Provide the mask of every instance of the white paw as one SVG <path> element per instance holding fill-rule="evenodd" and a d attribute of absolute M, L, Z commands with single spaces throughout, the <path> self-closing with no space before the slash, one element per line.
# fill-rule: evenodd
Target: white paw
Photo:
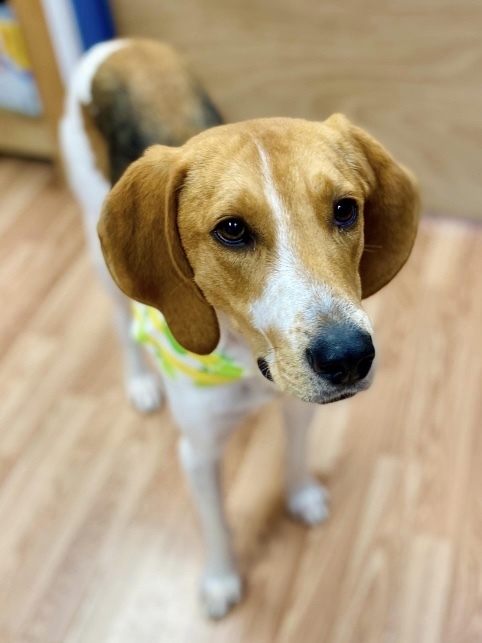
<path fill-rule="evenodd" d="M 288 501 L 288 506 L 289 510 L 293 516 L 308 525 L 313 526 L 321 523 L 327 519 L 329 515 L 328 498 L 328 493 L 324 486 L 314 481 L 309 483 L 298 491 L 289 496 Z"/>
<path fill-rule="evenodd" d="M 161 405 L 163 399 L 161 382 L 159 377 L 152 373 L 140 373 L 129 378 L 126 385 L 128 399 L 134 405 L 136 409 L 143 413 L 148 413 L 158 409 Z"/>
<path fill-rule="evenodd" d="M 242 581 L 239 575 L 235 572 L 221 574 L 213 574 L 207 573 L 204 577 L 201 586 L 201 597 L 204 610 L 207 616 L 214 619 L 219 619 L 226 615 L 230 608 L 240 602 L 242 595 Z"/>

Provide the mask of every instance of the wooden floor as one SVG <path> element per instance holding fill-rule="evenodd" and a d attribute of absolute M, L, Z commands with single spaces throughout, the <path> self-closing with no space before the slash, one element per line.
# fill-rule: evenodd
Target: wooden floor
<path fill-rule="evenodd" d="M 320 410 L 313 431 L 311 453 L 313 468 L 331 490 L 332 516 L 326 525 L 311 531 L 290 521 L 281 505 L 283 443 L 278 408 L 270 406 L 237 433 L 230 446 L 225 469 L 229 514 L 236 532 L 236 545 L 248 583 L 246 599 L 223 623 L 210 624 L 199 614 L 195 586 L 202 559 L 199 532 L 176 456 L 176 432 L 166 409 L 145 419 L 129 408 L 123 396 L 121 364 L 109 317 L 109 308 L 84 252 L 80 218 L 70 196 L 56 186 L 49 166 L 0 158 L 0 418 L 0 643 L 463 643 L 482 642 L 482 227 L 428 217 L 423 223 L 413 258 L 393 285 L 366 303 L 378 331 L 379 369 L 373 389 L 355 398 Z"/>

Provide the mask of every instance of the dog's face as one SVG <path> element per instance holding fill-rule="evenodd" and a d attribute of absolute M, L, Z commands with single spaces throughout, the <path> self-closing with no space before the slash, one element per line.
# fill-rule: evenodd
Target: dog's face
<path fill-rule="evenodd" d="M 373 139 L 338 115 L 321 124 L 289 119 L 267 119 L 219 127 L 195 137 L 180 149 L 154 147 L 128 170 L 107 198 L 99 228 L 105 258 L 116 282 L 127 295 L 161 310 L 178 341 L 190 351 L 205 353 L 214 349 L 220 336 L 215 310 L 223 312 L 247 339 L 263 373 L 282 389 L 308 401 L 323 403 L 346 397 L 368 387 L 374 352 L 370 322 L 361 307 L 361 299 L 379 289 L 394 276 L 409 255 L 416 232 L 418 216 L 418 193 L 411 177 Z"/>

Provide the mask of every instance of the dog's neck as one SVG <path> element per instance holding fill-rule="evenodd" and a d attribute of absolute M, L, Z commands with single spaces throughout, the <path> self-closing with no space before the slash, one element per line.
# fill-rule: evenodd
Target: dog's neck
<path fill-rule="evenodd" d="M 216 350 L 227 353 L 231 357 L 239 364 L 243 365 L 249 373 L 261 375 L 257 367 L 256 360 L 253 355 L 246 338 L 237 330 L 236 330 L 226 314 L 216 310 L 220 328 L 220 340 Z"/>

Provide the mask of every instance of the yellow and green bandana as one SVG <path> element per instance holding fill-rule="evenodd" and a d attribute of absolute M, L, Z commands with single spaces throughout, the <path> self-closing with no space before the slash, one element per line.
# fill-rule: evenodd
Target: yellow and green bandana
<path fill-rule="evenodd" d="M 241 378 L 245 373 L 244 368 L 220 350 L 216 349 L 213 353 L 203 356 L 192 353 L 180 346 L 171 333 L 161 313 L 155 309 L 134 301 L 133 306 L 134 325 L 133 330 L 136 341 L 146 346 L 154 356 L 162 373 L 173 380 L 182 375 L 189 378 L 195 385 L 204 387 L 231 383 Z"/>

